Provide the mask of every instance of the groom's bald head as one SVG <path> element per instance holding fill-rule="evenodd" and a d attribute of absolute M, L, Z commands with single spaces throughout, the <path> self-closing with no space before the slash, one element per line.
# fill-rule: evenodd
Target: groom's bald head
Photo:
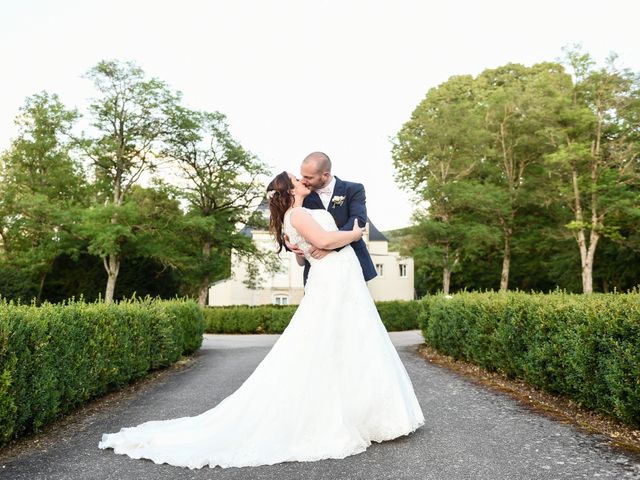
<path fill-rule="evenodd" d="M 301 165 L 301 181 L 308 187 L 313 190 L 316 190 L 325 186 L 331 181 L 331 162 L 328 156 L 322 152 L 313 152 L 306 156 Z"/>
<path fill-rule="evenodd" d="M 306 156 L 302 163 L 303 166 L 314 167 L 315 171 L 321 174 L 326 172 L 331 174 L 331 160 L 325 153 L 321 152 L 313 152 Z"/>

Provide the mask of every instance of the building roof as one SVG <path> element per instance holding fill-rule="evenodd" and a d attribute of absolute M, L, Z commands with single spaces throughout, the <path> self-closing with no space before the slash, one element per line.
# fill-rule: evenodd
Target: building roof
<path fill-rule="evenodd" d="M 253 238 L 253 232 L 254 228 L 246 225 L 240 230 L 240 234 L 250 238 Z"/>
<path fill-rule="evenodd" d="M 388 240 L 375 226 L 371 221 L 369 217 L 368 219 L 369 225 L 369 241 L 387 241 L 388 243 Z"/>
<path fill-rule="evenodd" d="M 255 212 L 261 212 L 265 219 L 269 220 L 269 211 L 268 200 L 266 196 L 264 196 L 260 204 L 256 207 Z M 253 238 L 253 232 L 254 228 L 246 225 L 240 231 L 241 234 L 250 238 Z"/>
<path fill-rule="evenodd" d="M 269 214 L 269 202 L 266 196 L 264 196 L 261 202 L 256 209 L 256 211 L 259 211 L 266 212 L 267 217 Z"/>

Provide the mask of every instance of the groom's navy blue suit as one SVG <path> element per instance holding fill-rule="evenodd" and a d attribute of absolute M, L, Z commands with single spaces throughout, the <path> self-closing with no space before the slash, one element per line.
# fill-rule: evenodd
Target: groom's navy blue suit
<path fill-rule="evenodd" d="M 334 219 L 339 230 L 346 231 L 353 229 L 353 223 L 357 217 L 360 226 L 364 227 L 367 221 L 365 190 L 363 184 L 343 181 L 334 176 L 336 181 L 332 197 L 327 209 Z M 351 243 L 362 268 L 364 279 L 368 281 L 374 278 L 377 274 L 364 240 L 360 239 L 356 242 Z M 317 192 L 313 192 L 304 199 L 303 207 L 311 209 L 321 209 L 325 208 Z M 308 261 L 305 261 L 304 274 L 304 283 L 306 284 L 310 265 Z M 335 197 L 344 197 L 344 202 L 334 202 Z"/>

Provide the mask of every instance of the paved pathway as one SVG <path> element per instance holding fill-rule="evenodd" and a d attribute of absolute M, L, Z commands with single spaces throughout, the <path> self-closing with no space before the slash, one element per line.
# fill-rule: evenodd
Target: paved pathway
<path fill-rule="evenodd" d="M 0 455 L 0 478 L 15 480 L 66 480 L 295 479 L 421 479 L 436 480 L 491 479 L 617 479 L 640 478 L 640 458 L 615 451 L 604 445 L 598 437 L 590 436 L 528 410 L 504 395 L 486 390 L 440 367 L 429 364 L 416 355 L 416 347 L 422 340 L 418 332 L 392 333 L 392 338 L 411 377 L 426 418 L 426 425 L 408 437 L 371 446 L 366 452 L 341 460 L 329 460 L 307 463 L 288 463 L 265 467 L 192 470 L 138 460 L 96 448 L 102 433 L 116 431 L 123 426 L 135 425 L 151 419 L 163 419 L 197 414 L 212 407 L 235 390 L 254 369 L 278 336 L 274 335 L 253 336 L 207 335 L 203 347 L 195 360 L 186 367 L 167 373 L 107 406 L 74 416 L 72 421 L 36 437 L 37 444 L 14 456 Z"/>

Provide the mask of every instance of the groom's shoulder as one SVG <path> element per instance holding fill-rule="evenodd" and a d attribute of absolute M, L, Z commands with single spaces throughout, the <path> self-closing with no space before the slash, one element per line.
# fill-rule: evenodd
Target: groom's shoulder
<path fill-rule="evenodd" d="M 355 190 L 364 189 L 364 185 L 362 183 L 343 180 L 336 177 L 338 181 L 342 182 L 347 190 Z"/>

